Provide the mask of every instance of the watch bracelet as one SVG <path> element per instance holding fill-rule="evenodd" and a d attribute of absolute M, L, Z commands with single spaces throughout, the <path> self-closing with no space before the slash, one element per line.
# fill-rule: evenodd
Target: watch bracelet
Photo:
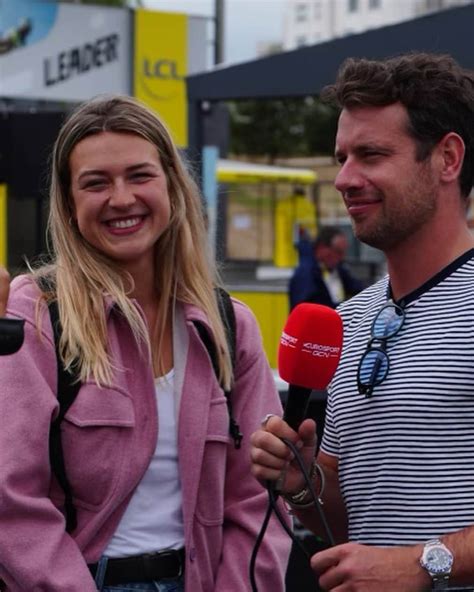
<path fill-rule="evenodd" d="M 314 505 L 314 501 L 309 488 L 305 485 L 300 491 L 294 494 L 282 494 L 282 496 L 291 509 L 303 509 L 308 508 Z M 310 480 L 314 483 L 314 478 L 319 477 L 319 491 L 316 495 L 320 504 L 323 504 L 321 499 L 325 486 L 325 476 L 321 466 L 316 463 L 316 458 L 314 458 L 310 468 L 309 475 Z"/>

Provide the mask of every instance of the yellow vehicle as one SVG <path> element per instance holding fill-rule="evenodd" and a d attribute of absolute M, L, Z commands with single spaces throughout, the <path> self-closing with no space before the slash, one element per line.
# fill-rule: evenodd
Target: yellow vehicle
<path fill-rule="evenodd" d="M 293 268 L 297 263 L 296 242 L 302 232 L 313 239 L 317 229 L 317 174 L 309 169 L 289 168 L 225 160 L 218 160 L 217 179 L 220 185 L 219 197 L 225 204 L 223 219 L 225 252 L 223 274 L 228 288 L 233 295 L 247 304 L 253 311 L 260 325 L 264 347 L 270 364 L 274 369 L 277 364 L 277 352 L 281 331 L 289 313 L 287 290 L 287 283 Z"/>

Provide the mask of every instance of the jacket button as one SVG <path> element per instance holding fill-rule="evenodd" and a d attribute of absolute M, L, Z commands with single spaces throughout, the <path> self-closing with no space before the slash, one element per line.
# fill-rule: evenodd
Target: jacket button
<path fill-rule="evenodd" d="M 190 561 L 195 561 L 196 557 L 196 549 L 193 547 L 191 547 L 189 555 Z"/>

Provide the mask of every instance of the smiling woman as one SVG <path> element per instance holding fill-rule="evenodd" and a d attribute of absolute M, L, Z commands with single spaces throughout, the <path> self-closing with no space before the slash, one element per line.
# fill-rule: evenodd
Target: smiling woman
<path fill-rule="evenodd" d="M 281 414 L 280 402 L 253 314 L 240 302 L 228 299 L 235 321 L 236 349 L 231 354 L 216 294 L 219 281 L 208 252 L 201 197 L 164 125 L 150 110 L 130 97 L 114 96 L 95 99 L 80 106 L 63 125 L 55 144 L 52 160 L 49 222 L 55 262 L 12 281 L 8 315 L 25 319 L 25 342 L 20 351 L 0 364 L 2 427 L 0 431 L 0 523 L 0 576 L 9 592 L 24 592 L 41 589 L 80 592 L 171 589 L 177 592 L 240 592 L 247 588 L 248 562 L 266 509 L 266 492 L 250 474 L 249 436 L 266 413 Z M 280 525 L 271 521 L 259 554 L 259 575 L 264 583 L 261 591 L 283 592 L 289 542 Z M 65 382 L 75 383 L 75 398 L 63 417 L 58 409 L 58 366 L 74 373 Z M 236 419 L 244 435 L 239 451 L 231 436 Z M 63 471 L 54 471 L 58 457 L 53 437 L 63 445 Z M 212 361 L 199 329 L 206 333 L 216 357 Z M 59 320 L 53 327 L 48 310 L 56 304 Z M 71 394 L 60 373 L 61 396 Z M 232 390 L 232 413 L 224 394 Z"/>
<path fill-rule="evenodd" d="M 128 133 L 103 132 L 85 138 L 74 147 L 70 156 L 71 186 L 74 208 L 74 218 L 81 234 L 87 242 L 106 254 L 129 271 L 134 278 L 143 273 L 152 278 L 154 274 L 154 245 L 168 226 L 170 218 L 170 202 L 165 174 L 156 148 L 148 141 L 136 135 Z"/>

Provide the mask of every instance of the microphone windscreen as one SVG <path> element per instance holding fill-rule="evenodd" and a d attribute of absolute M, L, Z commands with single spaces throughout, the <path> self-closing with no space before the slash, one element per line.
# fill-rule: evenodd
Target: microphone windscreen
<path fill-rule="evenodd" d="M 301 303 L 295 307 L 288 318 L 282 333 L 278 354 L 278 368 L 281 378 L 290 384 L 317 390 L 322 390 L 326 388 L 334 375 L 341 355 L 343 338 L 343 328 L 342 321 L 338 313 L 334 309 L 321 305 L 309 303 Z"/>

